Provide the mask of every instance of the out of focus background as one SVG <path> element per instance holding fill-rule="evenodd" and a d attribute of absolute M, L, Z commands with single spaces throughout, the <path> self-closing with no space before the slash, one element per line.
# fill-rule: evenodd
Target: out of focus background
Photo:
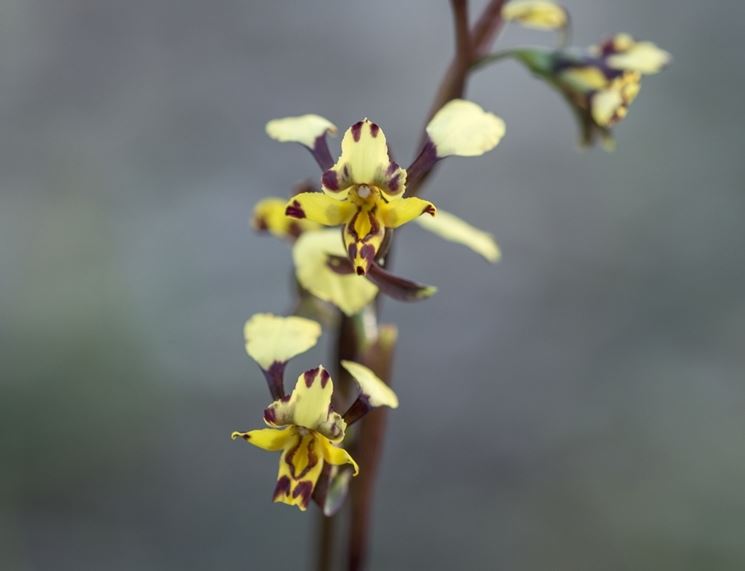
<path fill-rule="evenodd" d="M 273 117 L 316 112 L 343 128 L 367 115 L 382 125 L 400 163 L 411 158 L 432 95 L 452 52 L 451 20 L 447 1 L 307 2 L 132 0 L 124 2 L 1 0 L 0 22 L 0 568 L 7 571 L 309 569 L 313 514 L 270 503 L 278 457 L 228 439 L 231 430 L 257 427 L 269 395 L 257 368 L 243 352 L 242 323 L 256 311 L 284 312 L 289 308 L 290 253 L 286 243 L 252 234 L 248 222 L 252 207 L 262 196 L 286 194 L 295 182 L 319 175 L 311 156 L 298 146 L 278 144 L 264 136 L 264 123 Z M 568 0 L 578 46 L 621 31 L 656 42 L 676 57 L 669 71 L 646 80 L 627 120 L 617 128 L 617 152 L 578 151 L 576 125 L 563 99 L 511 62 L 475 75 L 468 96 L 506 119 L 507 136 L 495 151 L 479 159 L 448 159 L 427 190 L 427 198 L 496 235 L 504 254 L 497 266 L 411 226 L 398 234 L 397 272 L 440 288 L 433 300 L 420 304 L 385 303 L 384 316 L 401 327 L 394 380 L 402 405 L 392 416 L 377 490 L 372 569 L 649 570 L 742 570 L 745 566 L 745 163 L 742 158 L 742 39 L 745 5 L 741 2 Z M 552 35 L 507 28 L 499 44 L 554 43 Z M 322 347 L 292 362 L 291 375 L 326 358 Z"/>

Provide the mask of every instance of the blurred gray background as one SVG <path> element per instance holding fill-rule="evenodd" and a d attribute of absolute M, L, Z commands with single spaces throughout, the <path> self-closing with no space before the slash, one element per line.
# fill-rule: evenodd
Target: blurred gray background
<path fill-rule="evenodd" d="M 381 123 L 398 157 L 407 163 L 452 47 L 450 12 L 445 0 L 353 2 L 2 0 L 0 4 L 0 364 L 0 569 L 19 570 L 308 569 L 314 515 L 270 503 L 278 457 L 228 439 L 231 430 L 257 427 L 268 395 L 255 365 L 243 353 L 242 322 L 255 311 L 286 311 L 289 303 L 290 252 L 284 243 L 252 234 L 247 223 L 253 205 L 265 195 L 284 195 L 296 181 L 319 175 L 310 156 L 298 146 L 277 144 L 263 135 L 267 119 L 316 111 L 344 128 L 365 115 Z M 738 2 L 569 0 L 578 46 L 622 30 L 656 42 L 676 56 L 671 70 L 646 80 L 626 122 L 617 127 L 617 152 L 577 152 L 574 120 L 560 97 L 510 62 L 475 75 L 468 96 L 507 120 L 507 135 L 497 150 L 480 159 L 450 159 L 433 180 L 426 197 L 496 235 L 504 252 L 502 262 L 492 267 L 470 252 L 412 227 L 399 232 L 396 271 L 441 288 L 434 300 L 413 306 L 386 301 L 384 315 L 401 327 L 395 381 L 402 407 L 391 416 L 374 520 L 373 569 L 648 570 L 740 570 L 745 568 L 745 356 L 745 163 L 742 159 L 743 27 L 745 4 Z M 507 29 L 500 45 L 554 41 L 553 35 Z M 291 375 L 326 358 L 322 346 L 292 363 Z"/>

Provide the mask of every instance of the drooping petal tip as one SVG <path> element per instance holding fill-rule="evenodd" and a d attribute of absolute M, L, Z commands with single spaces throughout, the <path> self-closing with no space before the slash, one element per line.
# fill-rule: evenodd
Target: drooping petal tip
<path fill-rule="evenodd" d="M 437 217 L 420 217 L 416 221 L 421 227 L 437 235 L 446 240 L 464 245 L 480 255 L 489 262 L 495 263 L 500 259 L 501 255 L 499 248 L 492 235 L 475 227 L 451 213 L 439 210 Z"/>
<path fill-rule="evenodd" d="M 399 406 L 398 398 L 394 391 L 370 369 L 362 364 L 346 360 L 342 360 L 341 365 L 347 370 L 357 383 L 361 393 L 372 407 L 379 407 L 383 406 L 395 409 Z"/>

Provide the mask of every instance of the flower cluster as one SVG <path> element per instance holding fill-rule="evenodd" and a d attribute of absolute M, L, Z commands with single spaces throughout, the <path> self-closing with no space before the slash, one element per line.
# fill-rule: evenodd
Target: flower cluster
<path fill-rule="evenodd" d="M 426 126 L 421 145 L 413 161 L 405 168 L 395 161 L 382 127 L 366 117 L 354 123 L 343 133 L 338 158 L 334 158 L 327 139 L 338 131 L 330 120 L 313 113 L 268 121 L 266 132 L 273 140 L 300 144 L 310 151 L 321 171 L 315 180 L 299 185 L 289 198 L 267 197 L 254 206 L 252 228 L 291 242 L 299 299 L 291 317 L 256 314 L 245 324 L 246 351 L 262 369 L 273 401 L 263 411 L 266 428 L 231 433 L 234 439 L 240 438 L 260 448 L 281 453 L 273 500 L 306 509 L 313 499 L 329 515 L 341 506 L 349 480 L 361 469 L 342 443 L 352 444 L 355 455 L 366 445 L 347 430 L 375 407 L 398 407 L 398 399 L 388 385 L 372 370 L 385 371 L 380 362 L 389 362 L 396 339 L 395 327 L 377 325 L 375 300 L 380 293 L 405 302 L 430 298 L 437 289 L 392 274 L 386 263 L 394 230 L 412 222 L 442 238 L 465 245 L 492 263 L 500 259 L 500 251 L 492 236 L 417 195 L 425 179 L 437 163 L 448 156 L 475 157 L 494 149 L 506 133 L 503 120 L 470 101 L 454 97 L 439 108 Z M 469 37 L 458 43 L 464 73 L 506 57 L 516 59 L 564 96 L 579 119 L 585 145 L 600 137 L 607 148 L 612 145 L 611 127 L 625 118 L 640 89 L 642 77 L 660 72 L 670 62 L 670 55 L 650 42 L 640 42 L 623 33 L 581 51 L 564 48 L 569 35 L 570 15 L 565 8 L 549 0 L 515 0 L 496 4 L 496 19 L 542 30 L 558 30 L 561 48 L 519 48 L 482 56 Z M 284 378 L 288 361 L 315 346 L 323 331 L 319 322 L 300 316 L 306 314 L 326 323 L 331 306 L 338 308 L 353 332 L 341 328 L 337 340 L 340 346 L 348 334 L 353 340 L 355 361 L 338 358 L 332 363 L 344 383 L 356 383 L 355 397 L 347 384 L 336 395 L 330 373 L 321 365 L 300 373 L 291 393 L 285 393 Z M 385 355 L 377 362 L 370 354 Z"/>

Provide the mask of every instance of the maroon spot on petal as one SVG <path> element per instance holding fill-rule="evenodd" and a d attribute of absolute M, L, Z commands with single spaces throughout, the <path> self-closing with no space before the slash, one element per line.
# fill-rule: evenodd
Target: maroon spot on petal
<path fill-rule="evenodd" d="M 377 137 L 378 133 L 379 133 L 380 129 L 378 125 L 374 123 L 371 123 L 370 128 L 370 130 L 372 137 Z"/>
<path fill-rule="evenodd" d="M 435 216 L 436 214 L 436 210 L 434 206 L 430 204 L 427 204 L 423 210 L 422 213 L 426 213 L 432 215 L 430 216 Z"/>
<path fill-rule="evenodd" d="M 348 247 L 348 254 L 351 259 L 355 258 L 357 254 L 357 247 L 356 243 L 350 243 Z"/>
<path fill-rule="evenodd" d="M 304 382 L 309 389 L 313 384 L 315 378 L 318 373 L 319 368 L 315 368 L 309 370 L 304 373 Z"/>
<path fill-rule="evenodd" d="M 330 376 L 327 370 L 323 369 L 321 371 L 321 387 L 324 388 L 327 384 L 330 378 Z"/>
<path fill-rule="evenodd" d="M 358 266 L 357 265 L 356 270 L 357 275 L 361 275 L 359 276 L 365 275 L 365 270 L 362 266 Z"/>
<path fill-rule="evenodd" d="M 292 496 L 294 498 L 301 497 L 301 504 L 303 507 L 307 507 L 313 490 L 313 486 L 312 482 L 308 481 L 303 481 L 298 483 L 293 491 Z"/>
<path fill-rule="evenodd" d="M 300 204 L 300 201 L 294 200 L 291 204 L 286 207 L 285 214 L 295 218 L 302 219 L 306 217 L 306 215 Z"/>
<path fill-rule="evenodd" d="M 360 253 L 361 257 L 365 259 L 369 262 L 372 263 L 374 259 L 375 253 L 375 248 L 370 244 L 366 244 L 362 246 Z"/>
<path fill-rule="evenodd" d="M 264 415 L 263 413 L 264 420 L 268 423 L 275 424 L 276 422 L 276 412 L 274 408 L 270 407 L 269 407 L 264 410 Z"/>
<path fill-rule="evenodd" d="M 351 128 L 352 135 L 355 142 L 359 142 L 361 136 L 361 132 L 363 124 L 363 121 L 358 121 L 360 122 L 355 123 Z"/>
<path fill-rule="evenodd" d="M 328 170 L 323 173 L 322 178 L 322 182 L 323 186 L 329 190 L 335 191 L 339 191 L 339 184 L 337 172 L 334 170 Z"/>
<path fill-rule="evenodd" d="M 255 230 L 263 232 L 267 231 L 269 228 L 266 218 L 262 217 L 258 217 L 254 219 L 254 226 Z"/>
<path fill-rule="evenodd" d="M 351 219 L 347 223 L 345 227 L 346 232 L 351 236 L 353 240 L 360 240 L 355 228 L 357 218 L 361 211 L 357 210 Z"/>
<path fill-rule="evenodd" d="M 388 182 L 388 190 L 394 193 L 397 192 L 399 188 L 399 184 L 400 174 L 397 173 L 396 175 L 391 178 Z"/>
<path fill-rule="evenodd" d="M 345 179 L 348 179 L 349 177 L 349 168 L 347 164 L 344 164 L 343 169 L 343 174 Z"/>
<path fill-rule="evenodd" d="M 277 482 L 273 495 L 273 500 L 277 500 L 279 497 L 288 495 L 290 490 L 291 483 L 290 479 L 286 476 L 282 476 Z"/>

